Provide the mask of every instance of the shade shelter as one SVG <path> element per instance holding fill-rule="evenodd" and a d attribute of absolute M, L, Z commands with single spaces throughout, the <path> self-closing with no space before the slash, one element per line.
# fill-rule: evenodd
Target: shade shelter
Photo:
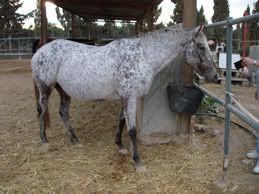
<path fill-rule="evenodd" d="M 153 17 L 155 8 L 163 1 L 161 0 L 76 0 L 72 1 L 68 0 L 41 0 L 41 40 L 44 45 L 47 41 L 47 23 L 45 2 L 47 1 L 52 3 L 70 12 L 73 16 L 77 15 L 80 17 L 87 19 L 93 19 L 98 20 L 96 19 L 115 20 L 121 20 L 136 21 L 138 25 L 142 23 L 143 19 L 147 19 L 148 29 L 150 32 L 153 28 L 153 22 L 154 24 Z"/>

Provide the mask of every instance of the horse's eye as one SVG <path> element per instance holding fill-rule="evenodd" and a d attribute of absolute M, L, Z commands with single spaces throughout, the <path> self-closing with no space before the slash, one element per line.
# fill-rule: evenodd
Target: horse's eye
<path fill-rule="evenodd" d="M 205 50 L 205 47 L 201 44 L 199 44 L 197 45 L 200 50 Z"/>

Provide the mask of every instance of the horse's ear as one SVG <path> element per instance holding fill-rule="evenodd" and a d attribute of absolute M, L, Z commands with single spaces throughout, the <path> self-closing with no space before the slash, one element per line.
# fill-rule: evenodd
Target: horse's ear
<path fill-rule="evenodd" d="M 196 32 L 194 38 L 195 37 L 196 38 L 201 30 L 202 31 L 203 31 L 204 25 L 200 25 L 200 26 L 197 31 L 196 30 L 196 28 L 195 30 Z"/>

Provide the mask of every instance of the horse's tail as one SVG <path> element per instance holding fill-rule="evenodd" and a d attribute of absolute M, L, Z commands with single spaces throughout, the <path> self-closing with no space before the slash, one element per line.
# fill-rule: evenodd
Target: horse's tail
<path fill-rule="evenodd" d="M 39 102 L 39 90 L 35 82 L 35 79 L 34 82 L 34 89 L 35 97 L 37 108 L 37 117 L 39 121 L 39 118 L 42 112 L 42 109 Z M 48 106 L 47 108 L 44 115 L 44 126 L 45 130 L 50 127 L 50 119 L 49 115 Z"/>

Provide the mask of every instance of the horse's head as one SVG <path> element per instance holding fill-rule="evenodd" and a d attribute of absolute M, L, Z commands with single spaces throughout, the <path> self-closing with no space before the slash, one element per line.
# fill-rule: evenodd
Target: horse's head
<path fill-rule="evenodd" d="M 202 26 L 198 28 L 197 28 L 193 31 L 192 38 L 185 46 L 185 51 L 184 53 L 186 62 L 191 65 L 196 72 L 205 77 L 206 80 L 211 81 L 217 81 L 217 72 L 216 67 L 213 61 L 207 41 L 207 37 L 203 34 L 202 30 L 203 26 Z"/>

